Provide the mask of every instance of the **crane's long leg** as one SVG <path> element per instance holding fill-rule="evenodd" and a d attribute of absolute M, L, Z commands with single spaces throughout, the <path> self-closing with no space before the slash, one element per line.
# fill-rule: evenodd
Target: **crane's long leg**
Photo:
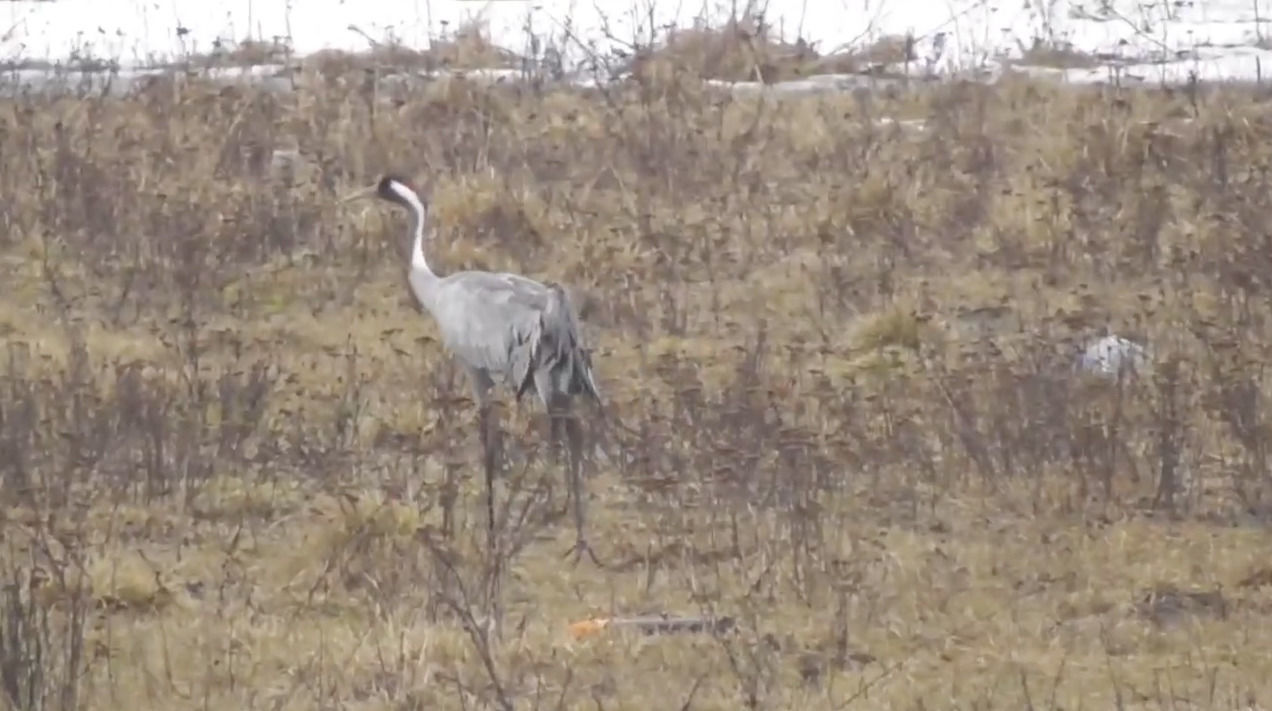
<path fill-rule="evenodd" d="M 585 518 L 585 486 L 582 474 L 583 432 L 577 417 L 568 416 L 563 419 L 568 441 L 567 472 L 569 479 L 570 495 L 573 500 L 573 511 L 576 530 L 575 560 L 578 561 L 581 554 L 585 552 L 595 565 L 602 565 L 586 541 L 584 532 Z"/>
<path fill-rule="evenodd" d="M 494 515 L 493 490 L 494 480 L 491 454 L 493 449 L 491 440 L 490 423 L 490 406 L 483 402 L 479 407 L 479 427 L 483 456 L 483 463 L 486 491 L 488 539 L 493 543 Z"/>
<path fill-rule="evenodd" d="M 569 407 L 566 405 L 557 409 L 552 417 L 557 435 L 563 430 L 567 441 L 567 449 L 564 463 L 567 487 L 568 504 L 572 505 L 572 510 L 576 531 L 576 541 L 573 547 L 566 552 L 566 556 L 573 554 L 576 565 L 585 552 L 594 565 L 604 567 L 587 542 L 584 530 L 585 526 L 585 485 L 582 474 L 583 434 L 578 418 L 569 411 Z"/>
<path fill-rule="evenodd" d="M 575 563 L 579 562 L 583 553 L 587 554 L 594 564 L 602 566 L 586 540 L 585 533 L 583 485 L 581 473 L 582 432 L 576 418 L 571 411 L 569 396 L 554 390 L 550 374 L 545 370 L 535 373 L 535 383 L 541 400 L 548 414 L 550 426 L 549 443 L 553 460 L 565 464 L 565 480 L 567 491 L 567 508 L 573 505 L 576 533 L 576 543 L 566 552 L 565 557 L 574 554 Z M 566 455 L 563 462 L 560 456 L 560 443 L 562 432 L 568 441 Z"/>
<path fill-rule="evenodd" d="M 541 393 L 551 393 L 551 380 L 543 375 L 536 374 L 536 386 L 540 395 L 540 399 L 546 413 L 549 425 L 548 442 L 548 459 L 554 466 L 562 464 L 560 443 L 562 438 L 562 420 L 557 414 L 562 408 L 561 395 L 550 395 L 546 397 Z M 558 516 L 563 516 L 569 511 L 571 490 L 568 476 L 566 482 L 566 503 L 560 514 L 552 513 L 553 520 Z M 555 499 L 552 487 L 549 487 L 549 506 Z"/>
<path fill-rule="evenodd" d="M 500 553 L 495 525 L 495 473 L 502 459 L 502 435 L 497 414 L 493 412 L 490 401 L 480 404 L 479 415 L 483 449 L 483 460 L 486 490 L 488 560 L 494 571 L 487 579 L 487 598 L 496 614 L 491 617 L 496 635 L 501 635 L 502 606 L 500 592 L 502 574 L 500 573 L 503 563 Z"/>
<path fill-rule="evenodd" d="M 562 419 L 549 413 L 549 452 L 551 460 L 555 464 L 562 464 L 560 444 L 562 439 Z"/>
<path fill-rule="evenodd" d="M 489 392 L 493 384 L 483 373 L 470 369 L 470 373 L 474 396 L 478 406 L 478 423 L 483 454 L 483 461 L 486 489 L 488 544 L 493 552 L 495 545 L 494 486 L 495 473 L 500 459 L 500 436 L 497 419 L 493 416 Z"/>

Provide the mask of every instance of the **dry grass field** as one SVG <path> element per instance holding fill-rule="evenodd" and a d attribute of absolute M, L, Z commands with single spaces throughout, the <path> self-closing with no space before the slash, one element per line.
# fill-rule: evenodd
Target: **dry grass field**
<path fill-rule="evenodd" d="M 27 97 L 0 105 L 0 707 L 19 709 L 933 709 L 1267 708 L 1272 702 L 1270 384 L 1263 379 L 1272 341 L 1272 231 L 1267 214 L 1272 137 L 1267 91 L 1256 87 L 1141 89 L 1063 87 L 1009 76 L 995 86 L 955 83 L 821 96 L 732 95 L 704 87 L 691 63 L 601 91 L 440 79 L 415 92 L 372 91 L 359 70 L 328 72 L 289 94 L 171 79 L 127 99 Z M 501 392 L 506 445 L 498 487 L 497 550 L 488 550 L 476 415 L 466 382 L 405 287 L 405 216 L 383 204 L 334 202 L 390 170 L 411 176 L 433 196 L 432 258 L 442 271 L 484 267 L 566 282 L 576 291 L 601 388 L 622 428 L 583 413 L 600 453 L 588 464 L 589 537 L 603 565 L 561 559 L 573 540 L 560 469 L 548 460 L 543 413 Z M 1074 347 L 1107 330 L 1153 343 L 1154 369 L 1117 383 L 1074 372 Z M 616 630 L 576 640 L 567 625 L 592 616 L 658 614 L 730 616 L 727 632 L 648 636 Z"/>

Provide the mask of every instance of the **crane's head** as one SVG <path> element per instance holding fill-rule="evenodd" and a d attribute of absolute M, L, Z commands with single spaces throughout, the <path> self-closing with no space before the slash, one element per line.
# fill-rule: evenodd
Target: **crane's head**
<path fill-rule="evenodd" d="M 410 209 L 422 207 L 422 202 L 417 192 L 406 179 L 396 174 L 385 174 L 377 184 L 361 189 L 342 198 L 340 202 L 345 202 L 372 197 L 377 197 Z"/>
<path fill-rule="evenodd" d="M 379 182 L 376 189 L 377 196 L 388 201 L 403 205 L 408 207 L 412 198 L 419 200 L 418 193 L 406 179 L 396 174 L 386 174 Z"/>

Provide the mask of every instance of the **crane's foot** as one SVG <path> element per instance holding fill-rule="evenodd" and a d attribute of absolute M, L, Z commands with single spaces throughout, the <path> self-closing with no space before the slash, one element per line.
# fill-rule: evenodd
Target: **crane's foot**
<path fill-rule="evenodd" d="M 573 562 L 576 566 L 581 560 L 583 555 L 586 554 L 593 564 L 601 568 L 605 567 L 599 560 L 589 545 L 584 538 L 581 537 L 576 540 L 575 544 L 564 553 L 562 557 L 567 558 L 573 555 Z"/>

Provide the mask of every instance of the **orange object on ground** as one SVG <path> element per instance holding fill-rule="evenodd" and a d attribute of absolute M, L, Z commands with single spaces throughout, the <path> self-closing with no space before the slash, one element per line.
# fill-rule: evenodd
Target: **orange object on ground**
<path fill-rule="evenodd" d="M 609 625 L 611 618 L 593 618 L 572 623 L 569 625 L 568 630 L 571 636 L 576 639 L 581 639 L 585 637 L 591 636 L 599 632 Z"/>
<path fill-rule="evenodd" d="M 580 621 L 570 624 L 568 630 L 576 640 L 591 636 L 609 627 L 629 627 L 647 634 L 697 633 L 716 634 L 726 633 L 733 629 L 734 621 L 730 616 L 714 619 L 698 617 L 673 617 L 662 615 L 640 617 L 620 618 L 596 618 Z"/>

